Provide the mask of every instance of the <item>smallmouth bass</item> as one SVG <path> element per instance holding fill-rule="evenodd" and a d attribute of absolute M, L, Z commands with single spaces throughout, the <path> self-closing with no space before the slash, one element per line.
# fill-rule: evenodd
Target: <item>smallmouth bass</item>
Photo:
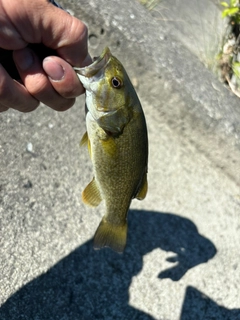
<path fill-rule="evenodd" d="M 101 55 L 90 65 L 83 68 L 74 68 L 79 78 L 86 90 L 86 122 L 87 130 L 81 141 L 82 145 L 87 144 L 93 166 L 94 176 L 92 180 L 86 187 L 82 193 L 82 199 L 84 203 L 93 206 L 98 206 L 101 201 L 105 201 L 106 212 L 94 235 L 94 248 L 99 249 L 105 247 L 109 247 L 120 254 L 125 249 L 127 238 L 127 215 L 133 197 L 141 200 L 145 198 L 147 191 L 148 138 L 145 118 L 141 105 L 134 88 L 124 68 L 118 59 L 112 55 L 109 49 L 105 48 Z"/>

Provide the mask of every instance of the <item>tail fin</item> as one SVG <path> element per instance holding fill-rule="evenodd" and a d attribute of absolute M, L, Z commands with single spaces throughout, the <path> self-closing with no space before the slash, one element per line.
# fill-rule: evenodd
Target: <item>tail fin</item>
<path fill-rule="evenodd" d="M 126 245 L 127 237 L 127 222 L 123 225 L 114 225 L 110 223 L 103 218 L 101 222 L 96 231 L 94 238 L 94 249 L 100 249 L 104 247 L 109 247 L 113 250 L 119 253 L 123 252 Z"/>

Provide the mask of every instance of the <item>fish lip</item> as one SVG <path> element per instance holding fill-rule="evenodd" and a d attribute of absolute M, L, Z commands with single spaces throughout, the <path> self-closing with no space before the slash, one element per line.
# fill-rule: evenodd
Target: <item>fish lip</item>
<path fill-rule="evenodd" d="M 80 68 L 76 67 L 73 67 L 74 70 L 79 74 L 86 77 L 91 77 L 93 76 L 103 68 L 107 65 L 108 62 L 110 57 L 111 57 L 111 53 L 108 47 L 105 47 L 105 48 L 99 57 L 97 57 L 95 61 L 91 64 L 85 67 Z"/>

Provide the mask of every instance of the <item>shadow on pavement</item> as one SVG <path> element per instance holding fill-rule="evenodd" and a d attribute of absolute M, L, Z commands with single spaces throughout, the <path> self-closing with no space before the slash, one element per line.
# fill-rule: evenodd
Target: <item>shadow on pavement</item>
<path fill-rule="evenodd" d="M 128 244 L 124 253 L 120 255 L 108 249 L 94 251 L 92 247 L 92 239 L 86 242 L 55 265 L 46 273 L 41 275 L 27 284 L 8 299 L 0 310 L 0 320 L 32 319 L 37 320 L 55 320 L 108 319 L 137 319 L 154 319 L 149 315 L 128 305 L 129 297 L 128 290 L 133 276 L 139 273 L 143 266 L 143 256 L 157 248 L 176 253 L 175 257 L 168 260 L 174 262 L 179 261 L 173 267 L 160 273 L 159 278 L 169 278 L 175 281 L 179 280 L 189 269 L 210 259 L 216 254 L 216 249 L 212 242 L 199 234 L 195 225 L 189 220 L 170 213 L 130 210 L 129 215 Z M 186 297 L 183 308 L 182 320 L 186 320 L 185 311 L 191 303 L 192 292 L 189 292 Z M 193 302 L 198 305 L 198 297 Z"/>
<path fill-rule="evenodd" d="M 217 304 L 205 295 L 193 287 L 187 287 L 180 320 L 215 320 L 213 319 L 222 320 L 240 320 L 240 309 L 234 309 L 230 310 L 221 306 Z"/>

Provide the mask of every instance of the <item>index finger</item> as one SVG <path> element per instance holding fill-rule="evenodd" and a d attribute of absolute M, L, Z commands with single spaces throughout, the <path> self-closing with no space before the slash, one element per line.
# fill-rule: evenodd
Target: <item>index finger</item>
<path fill-rule="evenodd" d="M 12 0 L 5 5 L 5 6 L 9 19 L 14 22 L 14 26 L 24 43 L 42 43 L 47 47 L 51 48 L 57 51 L 58 55 L 72 65 L 77 66 L 83 66 L 84 61 L 88 54 L 87 37 L 88 31 L 86 26 L 83 22 L 61 9 L 55 6 L 51 3 L 45 0 L 37 0 L 33 1 L 25 0 L 21 0 L 21 6 L 19 6 L 19 0 Z M 24 45 L 13 45 L 9 40 L 9 48 L 14 50 L 21 49 Z"/>

